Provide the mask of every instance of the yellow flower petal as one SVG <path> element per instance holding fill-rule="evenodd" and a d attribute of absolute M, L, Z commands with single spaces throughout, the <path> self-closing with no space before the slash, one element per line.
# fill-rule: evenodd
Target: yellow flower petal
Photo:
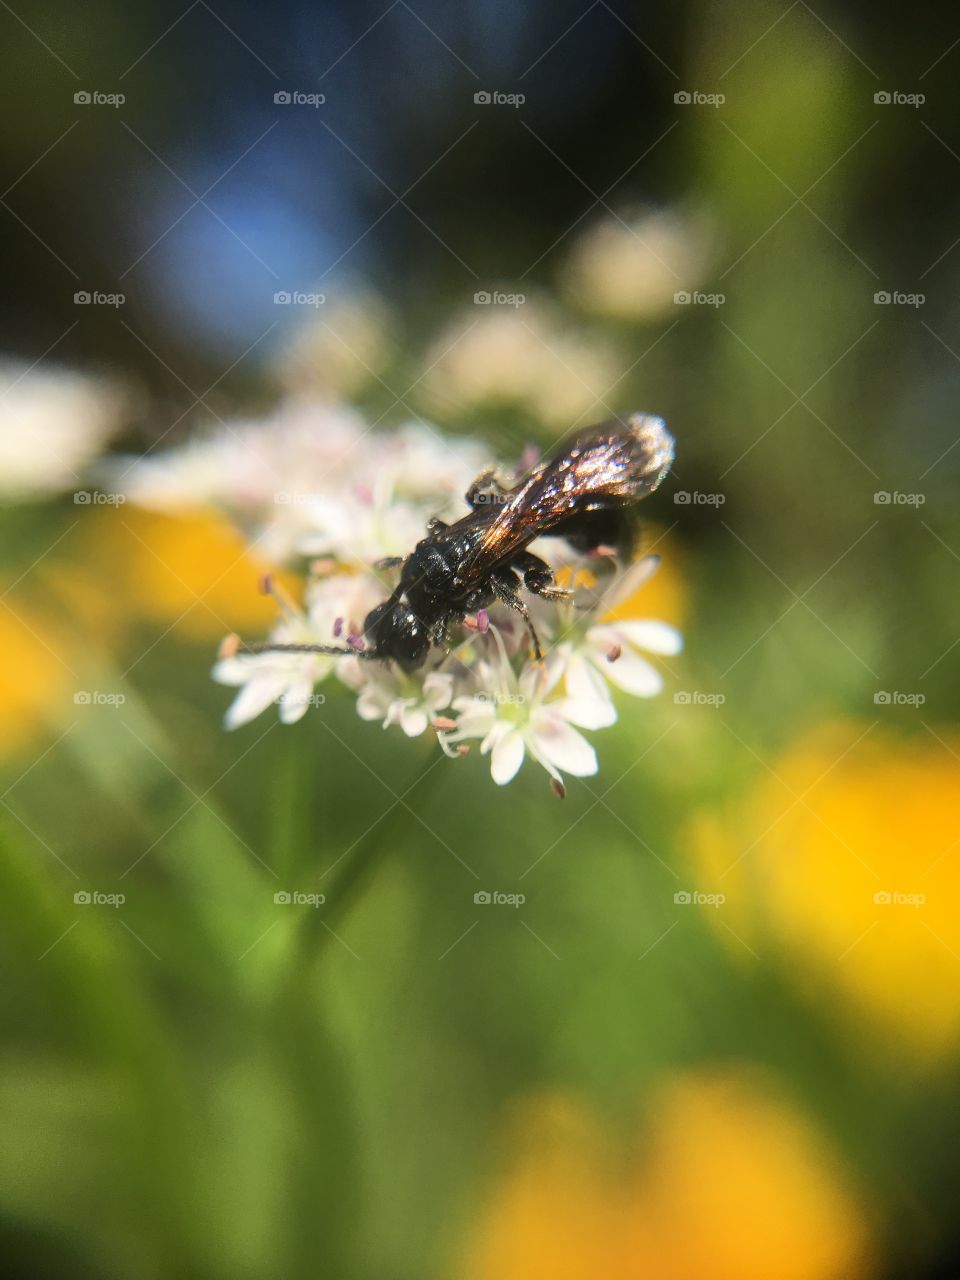
<path fill-rule="evenodd" d="M 63 634 L 37 614 L 24 608 L 14 600 L 15 613 L 6 607 L 0 608 L 0 651 L 4 654 L 0 667 L 0 756 L 6 758 L 16 755 L 41 735 L 51 722 L 69 711 L 74 683 L 67 668 L 57 657 Z"/>
<path fill-rule="evenodd" d="M 274 568 L 256 556 L 240 533 L 225 518 L 211 512 L 170 515 L 125 506 L 100 533 L 102 559 L 121 575 L 127 605 L 144 616 L 176 624 L 179 632 L 203 639 L 215 639 L 231 631 L 263 632 L 277 620 L 276 603 L 261 594 L 258 587 L 261 576 Z M 290 575 L 274 575 L 278 581 L 288 583 L 295 598 L 301 593 Z"/>
<path fill-rule="evenodd" d="M 807 966 L 798 974 L 806 992 L 846 1023 L 854 1012 L 900 1047 L 910 1046 L 920 1056 L 937 1057 L 960 1049 L 960 847 L 957 832 L 957 806 L 960 795 L 960 743 L 928 736 L 907 740 L 879 730 L 864 736 L 866 725 L 851 723 L 824 728 L 772 763 L 777 777 L 764 779 L 738 815 L 700 817 L 690 834 L 700 874 L 728 894 L 725 919 L 762 949 L 756 933 L 765 928 L 769 946 L 782 946 L 794 961 L 798 956 Z"/>
<path fill-rule="evenodd" d="M 522 1113 L 512 1139 L 515 1150 L 511 1166 L 469 1244 L 465 1268 L 456 1272 L 470 1280 L 775 1280 L 860 1280 L 870 1274 L 865 1220 L 846 1184 L 848 1180 L 804 1116 L 774 1095 L 763 1080 L 743 1071 L 696 1075 L 673 1082 L 651 1100 L 649 1129 L 625 1156 L 616 1152 L 593 1117 L 569 1099 L 551 1097 L 531 1103 Z"/>

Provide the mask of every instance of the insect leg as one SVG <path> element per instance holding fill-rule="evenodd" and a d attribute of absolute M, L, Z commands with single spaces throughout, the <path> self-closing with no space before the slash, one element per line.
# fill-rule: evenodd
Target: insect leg
<path fill-rule="evenodd" d="M 514 565 L 523 575 L 524 586 L 533 593 L 547 600 L 560 601 L 568 599 L 573 592 L 556 585 L 553 571 L 544 560 L 530 552 L 524 552 L 513 561 Z"/>
<path fill-rule="evenodd" d="M 448 655 L 450 651 L 447 639 L 447 630 L 450 616 L 446 614 L 439 617 L 430 629 L 430 643 L 440 648 Z"/>
<path fill-rule="evenodd" d="M 374 563 L 373 568 L 378 571 L 391 570 L 401 566 L 404 560 L 403 556 L 392 556 L 382 558 Z"/>
<path fill-rule="evenodd" d="M 535 659 L 539 662 L 544 658 L 537 633 L 526 605 L 518 594 L 516 580 L 512 573 L 508 576 L 502 574 L 491 576 L 491 586 L 498 599 L 519 613 L 523 618 L 527 626 L 533 647 Z"/>
<path fill-rule="evenodd" d="M 445 531 L 450 528 L 449 523 L 442 520 L 437 517 L 431 517 L 427 522 L 427 533 L 431 535 Z"/>

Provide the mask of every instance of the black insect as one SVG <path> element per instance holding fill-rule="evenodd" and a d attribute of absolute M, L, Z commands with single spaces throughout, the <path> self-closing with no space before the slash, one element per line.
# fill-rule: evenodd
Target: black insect
<path fill-rule="evenodd" d="M 553 456 L 533 467 L 514 488 L 503 488 L 492 469 L 479 475 L 465 495 L 471 511 L 452 525 L 435 518 L 428 523 L 427 533 L 409 556 L 380 562 L 379 568 L 400 568 L 399 582 L 390 597 L 370 610 L 363 624 L 363 646 L 355 648 L 317 644 L 269 644 L 243 647 L 242 652 L 317 652 L 396 662 L 406 672 L 424 665 L 432 645 L 446 649 L 448 627 L 498 600 L 517 611 L 527 624 L 536 658 L 542 658 L 541 646 L 519 587 L 550 600 L 562 600 L 571 594 L 556 584 L 550 565 L 526 549 L 539 536 L 563 536 L 582 552 L 621 543 L 631 507 L 658 487 L 673 462 L 674 443 L 661 418 L 635 413 L 623 424 L 613 421 L 590 429 Z"/>

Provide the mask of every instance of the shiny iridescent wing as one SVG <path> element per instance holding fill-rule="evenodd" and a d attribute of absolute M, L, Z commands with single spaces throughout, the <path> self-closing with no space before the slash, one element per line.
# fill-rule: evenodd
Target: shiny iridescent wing
<path fill-rule="evenodd" d="M 661 418 L 635 413 L 625 425 L 614 421 L 591 429 L 563 451 L 537 466 L 511 493 L 468 558 L 462 563 L 458 575 L 461 586 L 479 579 L 509 559 L 536 537 L 547 534 L 572 516 L 590 511 L 628 507 L 656 490 L 673 462 L 674 443 Z"/>

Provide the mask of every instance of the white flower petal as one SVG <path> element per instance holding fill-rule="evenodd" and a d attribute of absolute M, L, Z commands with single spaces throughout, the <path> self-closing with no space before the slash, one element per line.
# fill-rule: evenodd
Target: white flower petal
<path fill-rule="evenodd" d="M 399 723 L 404 733 L 409 737 L 415 737 L 421 735 L 426 729 L 429 723 L 427 712 L 421 707 L 405 703 L 399 713 Z"/>
<path fill-rule="evenodd" d="M 462 694 L 453 699 L 451 706 L 456 712 L 471 713 L 487 708 L 491 705 L 487 696 L 472 694 Z"/>
<path fill-rule="evenodd" d="M 531 725 L 531 747 L 557 769 L 575 776 L 588 776 L 596 773 L 598 769 L 597 756 L 591 744 L 554 710 L 549 708 L 539 708 L 533 715 Z"/>
<path fill-rule="evenodd" d="M 399 725 L 403 711 L 411 700 L 402 698 L 392 698 L 384 691 L 383 695 L 385 702 L 385 713 L 382 727 L 386 728 L 392 725 Z"/>
<path fill-rule="evenodd" d="M 300 720 L 308 709 L 314 686 L 312 680 L 304 678 L 291 682 L 280 698 L 279 714 L 281 721 L 285 724 L 291 724 Z"/>
<path fill-rule="evenodd" d="M 635 696 L 650 697 L 659 693 L 663 687 L 663 680 L 659 672 L 645 659 L 631 649 L 624 647 L 619 658 L 612 663 L 608 663 L 605 657 L 596 657 L 597 662 L 603 662 L 607 679 L 618 688 Z"/>
<path fill-rule="evenodd" d="M 590 663 L 579 653 L 571 653 L 566 663 L 565 682 L 568 698 L 563 701 L 565 717 L 584 728 L 604 728 L 616 721 L 616 712 L 606 682 L 603 669 Z"/>
<path fill-rule="evenodd" d="M 428 710 L 434 712 L 444 709 L 450 705 L 453 695 L 454 682 L 452 674 L 444 672 L 432 672 L 423 680 L 423 701 Z"/>
<path fill-rule="evenodd" d="M 553 689 L 562 677 L 568 660 L 569 646 L 563 646 L 547 655 L 542 662 L 528 660 L 520 674 L 517 686 L 520 693 L 529 704 L 543 700 Z"/>
<path fill-rule="evenodd" d="M 564 719 L 580 728 L 595 730 L 611 726 L 617 721 L 618 715 L 616 706 L 612 700 L 602 703 L 594 700 L 586 701 L 578 699 L 565 698 L 550 704 Z"/>
<path fill-rule="evenodd" d="M 465 712 L 458 717 L 456 734 L 462 738 L 485 738 L 497 724 L 495 713 L 492 709 L 485 711 L 477 709 L 477 711 Z"/>
<path fill-rule="evenodd" d="M 629 644 L 653 653 L 665 655 L 675 655 L 683 650 L 683 638 L 680 632 L 670 624 L 657 620 L 624 620 L 611 624 Z"/>
<path fill-rule="evenodd" d="M 491 776 L 496 785 L 504 785 L 513 779 L 522 764 L 525 752 L 523 736 L 518 729 L 507 726 L 507 733 L 499 735 L 491 749 Z"/>
<path fill-rule="evenodd" d="M 461 737 L 483 738 L 497 725 L 496 714 L 496 704 L 488 697 L 462 695 L 453 700 L 452 709 L 458 713 L 457 732 Z"/>
<path fill-rule="evenodd" d="M 510 732 L 512 727 L 508 721 L 494 719 L 480 745 L 481 754 L 488 754 L 502 738 Z"/>
<path fill-rule="evenodd" d="M 17 498 L 41 497 L 65 489 L 78 489 L 84 467 L 95 458 L 125 417 L 125 398 L 119 388 L 64 368 L 39 368 L 39 361 L 27 367 L 4 359 L 0 363 L 0 398 L 3 402 L 3 427 L 0 431 L 0 494 Z M 106 477 L 111 470 L 108 464 L 103 470 Z M 111 475 L 105 482 L 115 487 Z"/>
<path fill-rule="evenodd" d="M 228 686 L 237 686 L 245 684 L 254 676 L 258 667 L 258 660 L 252 656 L 235 656 L 228 658 L 220 659 L 214 666 L 211 673 L 212 678 L 218 683 Z"/>
<path fill-rule="evenodd" d="M 361 688 L 358 697 L 356 707 L 359 716 L 366 721 L 380 720 L 389 715 L 390 703 L 381 687 L 373 683 L 368 683 Z"/>
<path fill-rule="evenodd" d="M 337 676 L 346 686 L 360 692 L 370 679 L 372 672 L 372 664 L 353 656 L 346 656 L 336 660 L 334 669 Z"/>
<path fill-rule="evenodd" d="M 614 579 L 603 594 L 599 602 L 600 612 L 609 613 L 631 598 L 655 572 L 661 561 L 659 555 L 648 555 L 631 565 Z"/>
<path fill-rule="evenodd" d="M 278 699 L 286 685 L 286 678 L 272 670 L 255 675 L 242 689 L 226 712 L 224 721 L 226 729 L 234 729 L 252 720 Z"/>

